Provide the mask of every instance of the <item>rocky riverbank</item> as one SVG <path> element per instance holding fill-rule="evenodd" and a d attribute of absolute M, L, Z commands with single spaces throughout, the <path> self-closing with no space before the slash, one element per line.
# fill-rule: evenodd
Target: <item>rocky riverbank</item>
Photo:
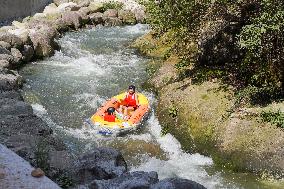
<path fill-rule="evenodd" d="M 168 53 L 174 40 L 174 36 L 169 32 L 161 36 L 157 36 L 153 32 L 142 37 L 135 42 L 133 46 L 139 49 L 142 53 L 155 58 L 154 60 L 149 63 L 148 70 L 152 77 L 146 85 L 157 92 L 159 101 L 157 114 L 165 132 L 169 132 L 175 136 L 182 144 L 185 150 L 191 152 L 197 152 L 211 156 L 216 164 L 223 168 L 227 168 L 239 172 L 251 172 L 259 174 L 264 178 L 270 177 L 272 174 L 276 178 L 283 178 L 284 174 L 284 153 L 283 149 L 284 141 L 284 134 L 283 129 L 274 124 L 264 121 L 261 116 L 263 112 L 271 112 L 284 111 L 284 106 L 283 101 L 269 103 L 263 106 L 244 104 L 238 107 L 235 106 L 239 99 L 236 97 L 236 89 L 232 86 L 224 83 L 215 77 L 205 81 L 197 81 L 190 77 L 182 78 L 176 64 L 180 63 L 180 57 L 172 53 Z M 193 42 L 189 49 L 193 56 L 198 50 L 197 45 Z M 205 29 L 200 31 L 207 33 Z M 213 43 L 211 40 L 207 43 Z"/>
<path fill-rule="evenodd" d="M 33 60 L 40 59 L 53 55 L 55 51 L 61 49 L 56 40 L 65 32 L 75 30 L 84 27 L 95 27 L 96 25 L 115 26 L 126 24 L 144 23 L 145 17 L 144 7 L 133 1 L 118 1 L 123 3 L 112 3 L 106 4 L 101 1 L 93 1 L 85 0 L 79 1 L 57 0 L 45 8 L 43 13 L 38 13 L 31 17 L 24 18 L 21 22 L 15 20 L 11 26 L 4 26 L 0 28 L 0 129 L 0 142 L 15 152 L 36 167 L 39 167 L 45 171 L 45 174 L 64 188 L 76 187 L 101 188 L 109 188 L 115 186 L 114 188 L 184 188 L 185 186 L 193 188 L 204 188 L 203 186 L 192 181 L 181 179 L 167 179 L 159 181 L 157 173 L 137 172 L 129 173 L 125 162 L 120 152 L 114 149 L 106 148 L 98 148 L 87 154 L 85 154 L 80 157 L 74 157 L 68 150 L 63 141 L 54 134 L 52 129 L 38 117 L 34 115 L 32 107 L 24 101 L 19 91 L 23 84 L 24 80 L 18 73 L 17 69 Z"/>

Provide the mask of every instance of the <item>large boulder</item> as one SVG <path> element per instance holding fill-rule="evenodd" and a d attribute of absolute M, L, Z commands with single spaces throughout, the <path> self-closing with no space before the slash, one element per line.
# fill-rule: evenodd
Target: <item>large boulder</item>
<path fill-rule="evenodd" d="M 7 48 L 0 47 L 0 60 L 5 62 L 14 63 L 14 58 L 9 50 L 5 49 Z"/>
<path fill-rule="evenodd" d="M 21 48 L 23 46 L 23 42 L 20 38 L 13 34 L 6 32 L 0 32 L 0 41 L 3 41 L 10 44 L 13 47 L 17 48 Z"/>
<path fill-rule="evenodd" d="M 91 13 L 102 12 L 104 8 L 104 5 L 101 3 L 91 2 L 89 6 L 87 7 L 89 8 Z"/>
<path fill-rule="evenodd" d="M 125 161 L 121 154 L 121 153 L 114 149 L 110 148 L 97 148 L 92 152 L 87 154 L 80 158 L 79 157 L 79 162 L 76 168 L 75 169 L 75 173 L 74 177 L 77 181 L 79 183 L 87 183 L 92 181 L 95 179 L 99 180 L 104 179 L 111 179 L 117 177 L 121 175 L 127 171 L 127 166 Z"/>
<path fill-rule="evenodd" d="M 62 14 L 62 21 L 68 26 L 72 28 L 77 29 L 81 27 L 83 20 L 81 16 L 77 12 L 73 11 L 69 11 Z"/>
<path fill-rule="evenodd" d="M 135 24 L 137 23 L 136 18 L 134 13 L 129 10 L 119 10 L 118 13 L 118 18 L 122 20 L 123 23 L 128 24 Z"/>
<path fill-rule="evenodd" d="M 84 25 L 90 22 L 90 16 L 89 18 L 90 9 L 87 7 L 82 7 L 78 12 L 77 10 L 77 15 L 78 13 L 80 17 L 81 15 L 82 21 L 82 25 Z"/>
<path fill-rule="evenodd" d="M 110 17 L 114 18 L 118 17 L 118 11 L 115 9 L 108 9 L 104 12 L 104 16 L 106 17 Z"/>
<path fill-rule="evenodd" d="M 103 13 L 97 12 L 98 13 L 94 13 L 90 15 L 89 16 L 89 17 L 91 21 L 94 25 L 101 24 L 104 22 L 103 15 Z"/>
<path fill-rule="evenodd" d="M 50 56 L 54 54 L 54 50 L 58 50 L 59 49 L 59 45 L 58 44 L 55 40 L 58 35 L 58 34 L 57 30 L 53 27 L 55 25 L 46 21 L 38 21 L 38 23 L 30 23 L 30 31 L 29 35 L 32 42 L 36 57 L 41 58 Z"/>
<path fill-rule="evenodd" d="M 57 8 L 57 9 L 59 12 L 63 12 L 63 13 L 67 11 L 77 11 L 81 8 L 75 3 L 71 2 L 67 3 L 60 4 Z"/>
<path fill-rule="evenodd" d="M 10 115 L 19 116 L 25 114 L 32 114 L 33 112 L 32 107 L 28 104 L 22 101 L 19 101 L 16 99 L 1 98 L 0 101 L 0 110 L 2 118 L 4 116 Z"/>
<path fill-rule="evenodd" d="M 19 28 L 17 29 L 7 31 L 9 32 L 9 33 L 14 35 L 21 39 L 21 40 L 23 43 L 24 44 L 30 44 L 30 39 L 28 33 L 29 33 L 28 29 L 24 28 Z"/>
<path fill-rule="evenodd" d="M 0 60 L 0 71 L 4 69 L 4 68 L 8 68 L 9 66 L 9 62 L 6 60 Z"/>
<path fill-rule="evenodd" d="M 184 189 L 207 189 L 204 186 L 196 182 L 190 180 L 179 178 L 168 178 L 163 180 L 162 180 L 154 185 L 151 186 L 150 189 Z"/>
<path fill-rule="evenodd" d="M 122 175 L 113 179 L 107 180 L 96 180 L 89 185 L 89 189 L 103 189 L 107 188 L 124 189 L 147 189 L 152 185 L 158 182 L 158 175 L 156 172 L 152 172 L 148 173 L 147 172 L 137 171 L 138 172 L 125 173 Z"/>
<path fill-rule="evenodd" d="M 88 7 L 90 4 L 90 0 L 77 0 L 76 3 L 77 3 L 79 7 Z"/>

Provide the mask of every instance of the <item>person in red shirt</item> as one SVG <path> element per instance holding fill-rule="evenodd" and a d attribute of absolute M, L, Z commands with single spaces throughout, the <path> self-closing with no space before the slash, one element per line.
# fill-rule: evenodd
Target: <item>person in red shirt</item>
<path fill-rule="evenodd" d="M 104 117 L 104 121 L 112 122 L 116 122 L 115 121 L 116 116 L 114 115 L 115 109 L 114 107 L 109 107 L 107 110 L 107 111 Z"/>
<path fill-rule="evenodd" d="M 127 120 L 129 117 L 128 112 L 129 110 L 134 111 L 136 110 L 139 105 L 138 97 L 136 93 L 135 92 L 135 87 L 134 85 L 130 85 L 128 89 L 128 92 L 126 92 L 125 96 L 120 105 L 120 107 L 119 111 L 122 112 L 122 110 L 124 110 L 123 113 Z"/>

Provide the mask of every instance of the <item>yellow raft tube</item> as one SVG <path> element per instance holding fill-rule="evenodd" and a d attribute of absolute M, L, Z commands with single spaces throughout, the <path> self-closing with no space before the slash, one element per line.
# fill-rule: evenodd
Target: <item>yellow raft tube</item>
<path fill-rule="evenodd" d="M 129 112 L 129 118 L 130 119 L 126 120 L 121 119 L 119 114 L 116 115 L 116 117 L 115 122 L 112 122 L 104 121 L 104 117 L 106 112 L 109 107 L 113 107 L 117 110 L 125 97 L 126 93 L 122 93 L 118 95 L 113 97 L 109 100 L 101 107 L 97 110 L 97 111 L 87 122 L 92 128 L 97 129 L 99 134 L 108 135 L 114 135 L 122 132 L 131 130 L 135 130 L 145 116 L 148 112 L 150 108 L 149 107 L 149 102 L 146 96 L 140 93 L 137 94 L 138 100 L 140 105 L 135 111 Z"/>

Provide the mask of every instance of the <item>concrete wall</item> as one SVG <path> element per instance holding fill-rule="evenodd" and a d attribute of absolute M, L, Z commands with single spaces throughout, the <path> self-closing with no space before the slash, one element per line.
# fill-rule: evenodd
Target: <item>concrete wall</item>
<path fill-rule="evenodd" d="M 46 5 L 52 2 L 52 0 L 0 0 L 0 21 L 10 21 L 14 19 L 21 18 L 34 14 L 37 12 L 42 11 Z"/>

